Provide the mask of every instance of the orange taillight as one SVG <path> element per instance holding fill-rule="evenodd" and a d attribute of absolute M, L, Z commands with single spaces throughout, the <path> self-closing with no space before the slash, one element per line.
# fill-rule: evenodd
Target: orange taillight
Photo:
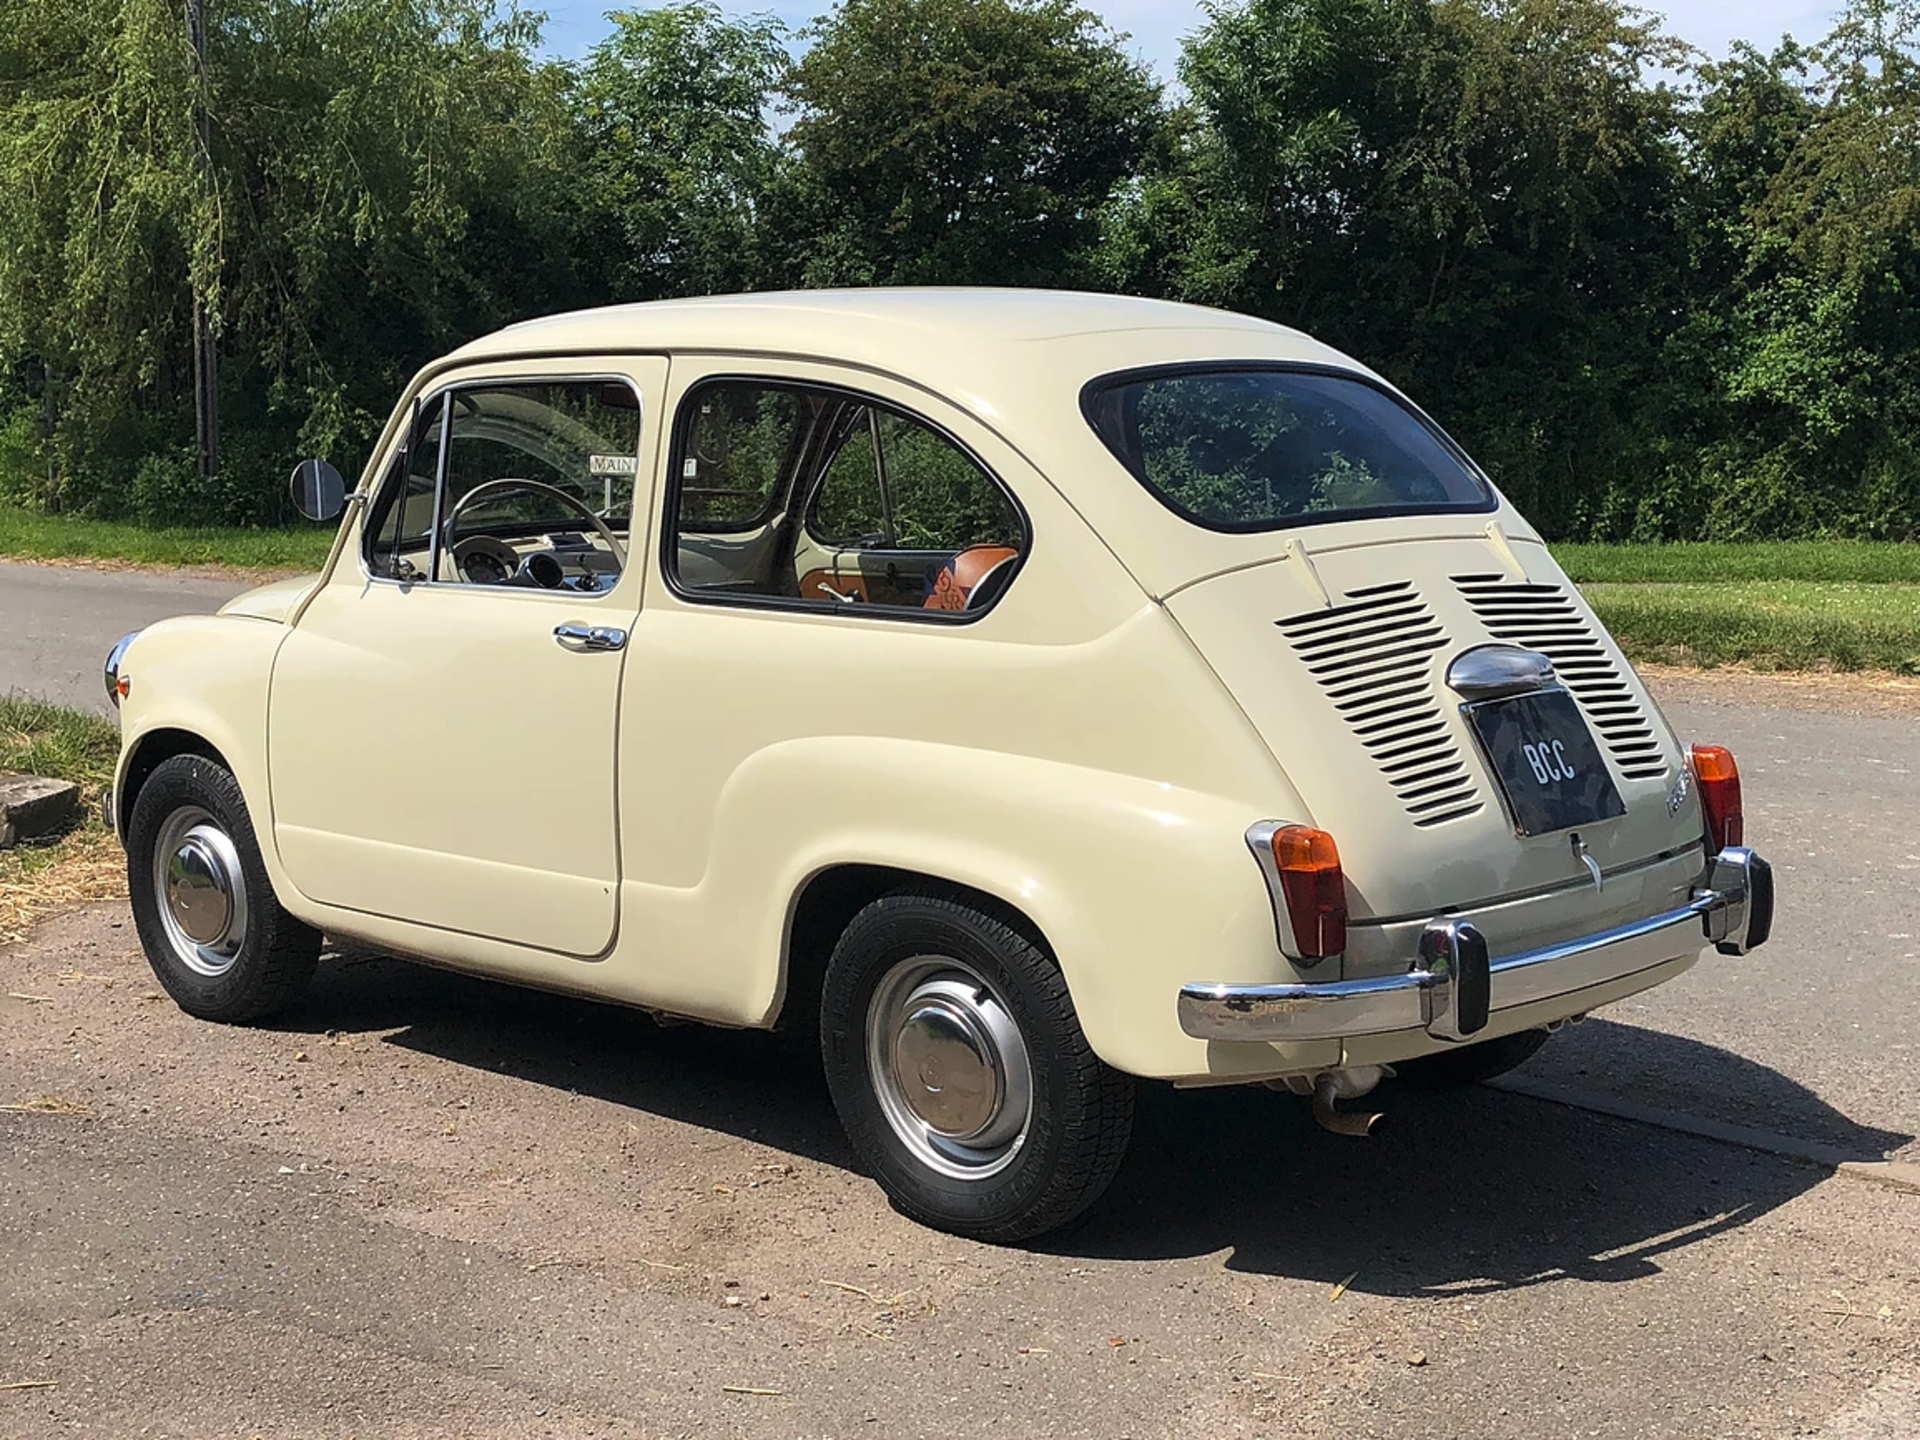
<path fill-rule="evenodd" d="M 1345 947 L 1347 914 L 1343 873 L 1334 837 L 1323 831 L 1299 825 L 1280 828 L 1272 836 L 1273 855 L 1287 905 L 1290 927 L 1302 958 L 1319 958 L 1343 953 Z"/>
<path fill-rule="evenodd" d="M 1691 748 L 1691 757 L 1709 844 L 1716 851 L 1744 844 L 1743 810 L 1740 779 L 1737 764 L 1730 750 L 1720 746 L 1695 744 Z"/>

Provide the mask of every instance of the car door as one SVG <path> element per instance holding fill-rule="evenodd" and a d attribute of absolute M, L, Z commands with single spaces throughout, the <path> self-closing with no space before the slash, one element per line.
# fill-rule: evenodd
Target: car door
<path fill-rule="evenodd" d="M 604 952 L 616 932 L 620 865 L 616 803 L 617 730 L 626 637 L 640 604 L 645 524 L 657 438 L 645 420 L 664 392 L 666 360 L 625 358 L 608 363 L 549 362 L 487 367 L 441 382 L 420 396 L 337 567 L 278 652 L 269 695 L 269 770 L 275 843 L 290 880 L 311 899 L 346 909 L 583 957 Z"/>

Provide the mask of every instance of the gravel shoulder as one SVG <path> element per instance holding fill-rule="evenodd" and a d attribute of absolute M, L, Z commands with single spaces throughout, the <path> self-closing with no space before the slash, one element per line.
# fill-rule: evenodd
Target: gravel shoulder
<path fill-rule="evenodd" d="M 929 1233 L 894 1215 L 844 1151 L 819 1076 L 765 1036 L 659 1026 L 640 1015 L 364 956 L 330 956 L 310 999 L 276 1030 L 200 1026 L 159 999 L 118 906 L 69 911 L 0 956 L 6 991 L 0 1010 L 3 1099 L 70 1113 L 0 1113 L 0 1381 L 54 1379 L 53 1388 L 0 1394 L 0 1436 L 49 1436 L 1128 1435 L 1760 1437 L 1802 1432 L 1871 1402 L 1912 1432 L 1920 1411 L 1901 1397 L 1920 1360 L 1920 1199 L 1820 1169 L 1487 1090 L 1445 1099 L 1390 1095 L 1394 1129 L 1370 1143 L 1320 1133 L 1300 1102 L 1261 1091 L 1147 1092 L 1131 1160 L 1089 1224 L 1034 1251 L 997 1250 Z"/>
<path fill-rule="evenodd" d="M 51 1379 L 50 1387 L 0 1391 L 0 1436 L 332 1437 L 976 1436 L 1550 1437 L 1907 1440 L 1920 1428 L 1920 1195 L 1853 1180 L 1825 1168 L 1489 1089 L 1444 1098 L 1382 1091 L 1391 1126 L 1371 1142 L 1321 1133 L 1300 1101 L 1261 1090 L 1144 1091 L 1133 1152 L 1107 1199 L 1082 1228 L 1029 1250 L 994 1249 L 931 1233 L 895 1215 L 843 1146 L 819 1073 L 770 1037 L 681 1025 L 352 952 L 327 956 L 310 997 L 273 1029 L 212 1028 L 179 1014 L 153 984 L 122 904 L 68 909 L 1 954 L 0 1214 L 0 1385 Z M 1900 1153 L 1915 1137 L 1919 976 L 1899 939 L 1914 908 L 1890 816 L 1913 813 L 1911 700 L 1902 685 L 1789 685 L 1714 672 L 1652 679 L 1682 730 L 1735 744 L 1759 801 L 1750 819 L 1795 886 L 1780 941 L 1744 961 L 1714 963 L 1564 1035 L 1523 1073 L 1878 1154 Z M 1805 956 L 1838 915 L 1847 928 L 1814 968 Z"/>

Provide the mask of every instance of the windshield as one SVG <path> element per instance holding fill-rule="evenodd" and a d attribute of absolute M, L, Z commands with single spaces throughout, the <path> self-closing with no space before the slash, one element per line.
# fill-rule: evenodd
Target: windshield
<path fill-rule="evenodd" d="M 1384 390 L 1358 377 L 1297 369 L 1182 370 L 1099 382 L 1089 388 L 1082 403 L 1090 423 L 1113 453 L 1160 501 L 1190 521 L 1221 531 L 1263 531 L 1339 518 L 1495 508 L 1494 496 L 1461 454 L 1423 418 Z"/>

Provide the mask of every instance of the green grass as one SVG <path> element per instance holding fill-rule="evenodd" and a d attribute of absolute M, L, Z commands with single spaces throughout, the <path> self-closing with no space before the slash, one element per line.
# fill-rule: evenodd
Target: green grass
<path fill-rule="evenodd" d="M 110 783 L 121 742 L 117 726 L 103 717 L 16 696 L 0 696 L 0 771 L 17 771 L 76 782 L 96 793 Z"/>
<path fill-rule="evenodd" d="M 1709 666 L 1732 663 L 1787 670 L 1872 669 L 1920 673 L 1920 586 L 1788 580 L 1698 584 L 1585 584 L 1581 590 L 1631 659 Z"/>
<path fill-rule="evenodd" d="M 43 515 L 0 505 L 0 557 L 33 560 L 90 559 L 162 566 L 213 564 L 248 570 L 301 571 L 318 569 L 324 561 L 336 532 L 333 526 L 313 526 L 295 530 L 207 529 L 146 529 L 135 525 Z"/>
<path fill-rule="evenodd" d="M 1559 544 L 1551 547 L 1555 558 L 1577 583 L 1710 583 L 1793 581 L 1920 585 L 1920 544 L 1858 541 L 1805 541 L 1743 544 L 1698 543 L 1597 545 L 1593 544 Z"/>

